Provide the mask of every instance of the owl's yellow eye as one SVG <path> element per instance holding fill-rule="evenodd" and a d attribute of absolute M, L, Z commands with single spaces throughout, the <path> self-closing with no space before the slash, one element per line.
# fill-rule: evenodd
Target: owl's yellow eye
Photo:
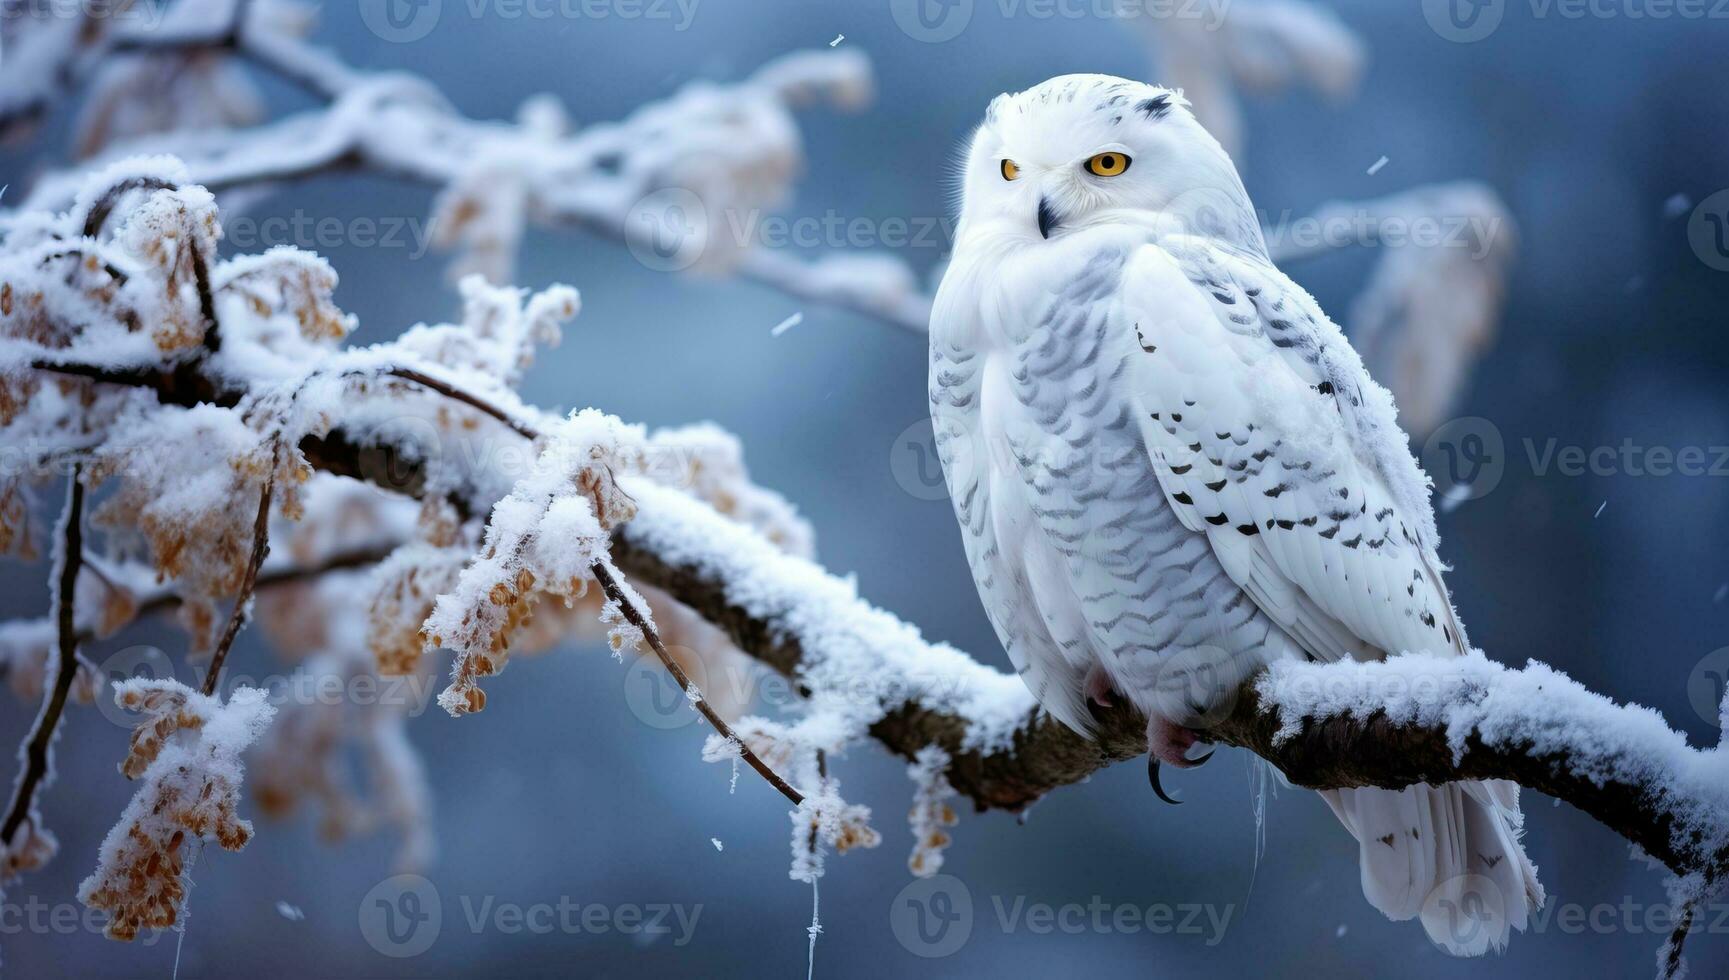
<path fill-rule="evenodd" d="M 1086 161 L 1085 167 L 1088 172 L 1097 176 L 1106 177 L 1111 177 L 1119 175 L 1126 171 L 1131 163 L 1131 158 L 1120 152 L 1110 151 L 1094 155 Z"/>
<path fill-rule="evenodd" d="M 1000 168 L 1002 176 L 1005 180 L 1012 181 L 1018 178 L 1021 169 L 1011 160 L 1005 158 L 1001 161 Z"/>

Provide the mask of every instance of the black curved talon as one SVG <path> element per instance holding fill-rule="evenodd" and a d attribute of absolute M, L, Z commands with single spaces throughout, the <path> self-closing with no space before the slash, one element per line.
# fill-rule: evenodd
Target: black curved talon
<path fill-rule="evenodd" d="M 1161 786 L 1159 774 L 1159 763 L 1156 757 L 1149 755 L 1149 779 L 1156 796 L 1167 804 L 1174 805 L 1181 805 L 1183 801 L 1172 798 L 1165 793 Z"/>
<path fill-rule="evenodd" d="M 1195 767 L 1199 767 L 1208 761 L 1213 755 L 1216 749 L 1210 749 L 1202 756 L 1189 760 L 1191 765 Z"/>

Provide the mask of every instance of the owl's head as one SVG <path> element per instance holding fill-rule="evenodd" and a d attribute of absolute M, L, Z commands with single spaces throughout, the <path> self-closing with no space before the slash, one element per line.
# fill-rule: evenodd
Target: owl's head
<path fill-rule="evenodd" d="M 1035 87 L 994 99 L 972 140 L 963 168 L 960 236 L 982 235 L 1051 239 L 1091 226 L 1137 221 L 1166 223 L 1170 228 L 1264 251 L 1259 224 L 1232 162 L 1218 142 L 1197 122 L 1180 92 L 1108 75 L 1075 74 L 1055 77 Z"/>

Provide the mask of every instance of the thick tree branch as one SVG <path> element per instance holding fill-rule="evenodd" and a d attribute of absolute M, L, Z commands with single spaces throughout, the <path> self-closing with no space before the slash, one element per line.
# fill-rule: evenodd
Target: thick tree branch
<path fill-rule="evenodd" d="M 1279 664 L 1238 691 L 1228 716 L 1209 732 L 1209 739 L 1246 748 L 1275 766 L 1296 785 L 1319 789 L 1358 787 L 1399 788 L 1421 782 L 1504 779 L 1564 801 L 1608 826 L 1678 874 L 1700 872 L 1713 882 L 1729 870 L 1729 766 L 1716 749 L 1695 750 L 1655 712 L 1639 706 L 1615 704 L 1540 663 L 1517 669 L 1474 658 L 1403 658 L 1382 664 Z"/>
<path fill-rule="evenodd" d="M 1700 872 L 1714 882 L 1729 863 L 1729 781 L 1713 752 L 1695 751 L 1648 709 L 1612 704 L 1539 664 L 1518 672 L 1474 658 L 1430 670 L 1446 693 L 1428 701 L 1429 715 L 1394 718 L 1367 708 L 1359 671 L 1381 667 L 1396 681 L 1402 665 L 1279 665 L 1237 692 L 1228 714 L 1205 734 L 1209 740 L 1244 747 L 1272 763 L 1298 785 L 1315 788 L 1398 787 L 1424 782 L 1504 778 L 1572 803 L 1679 873 Z M 1080 781 L 1105 766 L 1144 754 L 1143 720 L 1129 707 L 1099 710 L 1095 738 L 1082 737 L 1039 712 L 1019 679 L 972 662 L 957 651 L 929 644 L 870 605 L 815 564 L 783 554 L 754 532 L 673 490 L 633 485 L 638 516 L 614 535 L 613 562 L 632 578 L 666 592 L 727 633 L 740 650 L 804 684 L 819 674 L 829 681 L 869 680 L 884 693 L 868 727 L 870 736 L 909 760 L 925 745 L 940 745 L 953 759 L 948 781 L 979 808 L 1021 809 L 1054 789 Z M 339 430 L 302 444 L 315 467 L 368 480 L 388 472 L 387 488 L 417 494 L 427 477 L 413 453 L 348 437 Z M 1333 680 L 1358 682 L 1352 697 L 1320 703 L 1321 714 L 1291 724 L 1278 713 L 1307 703 L 1284 698 L 1282 685 L 1305 679 L 1326 688 Z M 1614 743 L 1597 734 L 1632 729 L 1643 737 Z M 1491 720 L 1470 714 L 1491 703 L 1503 713 Z M 919 678 L 919 665 L 937 665 L 937 676 Z M 160 391 L 167 402 L 185 398 L 185 392 Z M 837 664 L 836 647 L 846 647 L 848 660 Z"/>
<path fill-rule="evenodd" d="M 1649 709 L 1614 704 L 1539 664 L 1518 672 L 1477 658 L 1425 661 L 1414 700 L 1409 664 L 1281 664 L 1239 690 L 1205 739 L 1250 749 L 1299 785 L 1320 789 L 1504 778 L 1568 802 L 1614 830 L 1678 873 L 1701 872 L 1713 882 L 1729 867 L 1729 770 L 1713 751 L 1696 751 Z M 637 580 L 668 592 L 727 633 L 740 649 L 789 677 L 803 678 L 840 639 L 835 621 L 815 625 L 797 601 L 773 606 L 760 597 L 780 595 L 773 563 L 761 553 L 733 562 L 723 551 L 740 547 L 739 537 L 718 514 L 703 528 L 693 510 L 678 514 L 678 528 L 656 526 L 661 516 L 645 512 L 614 536 L 614 561 Z M 909 759 L 923 746 L 937 743 L 955 759 L 947 777 L 956 790 L 983 808 L 1018 809 L 1109 764 L 1145 753 L 1142 718 L 1126 706 L 1096 712 L 1097 740 L 1080 737 L 1049 717 L 1030 715 L 999 748 L 981 749 L 968 744 L 983 721 L 912 697 L 891 706 L 869 732 L 891 750 Z M 1291 721 L 1278 713 L 1309 702 L 1289 696 L 1313 690 L 1332 694 L 1325 716 Z M 944 651 L 928 646 L 899 660 L 939 662 Z M 966 696 L 951 685 L 967 679 L 946 677 L 941 699 L 953 704 Z M 853 671 L 894 671 L 886 658 L 851 665 Z M 856 600 L 859 609 L 839 620 L 851 624 L 876 611 Z M 1392 719 L 1385 711 L 1414 705 L 1426 712 Z M 1394 707 L 1378 712 L 1359 710 L 1379 697 Z M 675 535 L 679 543 L 674 559 L 664 544 Z M 909 680 L 899 691 L 934 686 Z M 812 564 L 800 574 L 824 575 Z"/>

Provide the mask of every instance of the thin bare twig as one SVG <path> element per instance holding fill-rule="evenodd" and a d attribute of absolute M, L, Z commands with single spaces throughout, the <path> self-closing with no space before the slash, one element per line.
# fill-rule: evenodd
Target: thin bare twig
<path fill-rule="evenodd" d="M 246 2 L 237 2 L 229 20 L 214 31 L 169 33 L 152 30 L 101 33 L 94 22 L 85 25 L 87 36 L 100 35 L 88 46 L 69 47 L 56 64 L 49 67 L 64 90 L 80 89 L 109 54 L 136 54 L 162 56 L 230 53 L 272 73 L 323 102 L 331 101 L 356 82 L 357 73 L 324 49 L 275 32 L 246 30 Z M 0 109 L 0 134 L 16 125 L 38 121 L 64 93 L 45 89 L 21 102 Z"/>
<path fill-rule="evenodd" d="M 49 780 L 51 746 L 78 669 L 77 648 L 78 642 L 74 618 L 76 583 L 82 561 L 82 517 L 84 501 L 81 466 L 75 465 L 70 482 L 67 505 L 62 519 L 59 574 L 54 597 L 57 619 L 57 655 L 55 683 L 46 690 L 44 705 L 26 742 L 24 754 L 25 768 L 18 779 L 4 822 L 0 827 L 0 845 L 10 846 L 17 831 L 30 816 L 36 793 Z"/>
<path fill-rule="evenodd" d="M 532 442 L 540 437 L 540 431 L 531 425 L 516 418 L 505 410 L 474 394 L 442 381 L 415 369 L 401 366 L 383 370 L 385 375 L 419 385 L 447 398 L 469 406 L 503 423 L 515 433 Z"/>
<path fill-rule="evenodd" d="M 757 756 L 693 687 L 688 677 L 666 649 L 658 633 L 624 593 L 611 571 L 603 563 L 596 563 L 592 570 L 610 600 L 616 603 L 627 620 L 643 633 L 662 662 L 699 711 L 721 735 L 738 746 L 742 758 L 778 791 L 796 805 L 803 801 L 803 795 Z M 443 396 L 473 408 L 501 422 L 526 439 L 533 441 L 541 435 L 537 429 L 477 395 L 411 368 L 399 367 L 384 370 L 383 374 L 425 387 Z M 254 560 L 250 568 L 248 581 L 241 594 L 205 681 L 205 694 L 213 693 L 216 678 L 233 637 L 238 631 L 247 599 L 252 591 L 252 579 L 261 563 L 267 524 L 270 487 L 268 481 L 261 497 L 259 525 L 255 535 Z"/>
<path fill-rule="evenodd" d="M 672 657 L 653 626 L 625 593 L 610 569 L 602 562 L 596 562 L 590 568 L 609 600 L 616 604 L 627 621 L 644 635 L 651 647 L 694 706 L 721 736 L 734 744 L 743 759 L 771 785 L 796 806 L 802 804 L 804 796 L 787 782 L 753 752 L 749 747 L 712 708 L 693 685 L 679 664 Z"/>
<path fill-rule="evenodd" d="M 245 623 L 261 567 L 268 553 L 268 525 L 276 473 L 280 462 L 281 444 L 280 439 L 273 439 L 270 470 L 264 481 L 254 524 L 254 536 L 250 558 L 239 593 L 223 634 L 216 648 L 202 686 L 202 693 L 209 697 L 215 693 L 227 655 L 238 633 Z"/>
<path fill-rule="evenodd" d="M 396 547 L 395 543 L 382 546 L 360 547 L 335 553 L 315 565 L 292 566 L 260 571 L 253 590 L 255 596 L 263 594 L 277 587 L 309 581 L 330 573 L 356 569 L 376 564 L 388 557 Z M 164 589 L 152 593 L 139 604 L 133 616 L 133 621 L 170 610 L 180 605 L 183 600 L 177 594 Z M 80 666 L 93 677 L 100 677 L 101 669 L 80 651 L 77 658 Z M 91 625 L 77 629 L 77 640 L 81 646 L 97 639 L 96 631 Z M 92 561 L 86 556 L 84 569 L 98 574 Z M 0 625 L 0 629 L 21 624 L 27 620 L 13 620 Z M 5 677 L 7 665 L 0 662 L 0 680 Z"/>

